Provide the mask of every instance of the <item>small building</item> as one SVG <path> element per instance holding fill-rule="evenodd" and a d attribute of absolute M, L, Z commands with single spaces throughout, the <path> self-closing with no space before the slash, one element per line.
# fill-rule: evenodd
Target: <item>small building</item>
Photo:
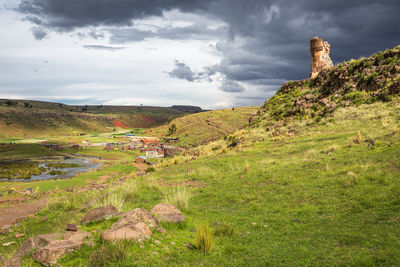
<path fill-rule="evenodd" d="M 172 157 L 179 153 L 180 151 L 181 150 L 177 147 L 173 146 L 164 146 L 164 157 Z"/>
<path fill-rule="evenodd" d="M 79 144 L 73 144 L 72 147 L 74 149 L 79 149 L 80 148 Z"/>

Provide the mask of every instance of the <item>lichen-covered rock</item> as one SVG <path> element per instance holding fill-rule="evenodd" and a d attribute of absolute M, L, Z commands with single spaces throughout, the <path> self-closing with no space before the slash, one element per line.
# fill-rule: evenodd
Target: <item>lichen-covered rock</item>
<path fill-rule="evenodd" d="M 60 239 L 62 236 L 62 234 L 56 233 L 53 233 L 49 234 L 44 234 L 33 237 L 30 237 L 22 244 L 14 255 L 14 257 L 24 257 L 30 254 L 32 252 L 31 251 L 39 249 L 45 246 L 52 241 Z"/>
<path fill-rule="evenodd" d="M 89 245 L 93 245 L 93 237 L 89 232 L 80 231 L 72 232 L 70 231 L 65 233 L 64 240 L 55 240 L 50 242 L 45 246 L 39 249 L 36 253 L 32 254 L 32 257 L 37 261 L 41 263 L 46 266 L 50 266 L 56 263 L 58 259 L 65 255 L 67 253 L 81 248 L 83 244 Z"/>
<path fill-rule="evenodd" d="M 96 208 L 88 212 L 81 220 L 81 224 L 98 221 L 105 219 L 114 215 L 118 213 L 117 209 L 113 206 L 109 205 L 110 206 L 107 206 Z"/>
<path fill-rule="evenodd" d="M 121 226 L 133 224 L 140 222 L 145 222 L 148 226 L 153 228 L 158 226 L 158 220 L 148 211 L 144 209 L 140 208 L 137 208 L 124 214 L 123 215 L 118 221 L 111 226 L 111 229 L 116 229 L 121 227 Z"/>
<path fill-rule="evenodd" d="M 170 204 L 156 204 L 150 211 L 151 213 L 155 215 L 157 219 L 161 222 L 168 222 L 175 223 L 184 222 L 186 218 L 185 217 L 181 212 L 181 211 L 172 205 Z"/>
<path fill-rule="evenodd" d="M 112 228 L 102 233 L 101 238 L 104 240 L 110 241 L 123 240 L 133 240 L 137 241 L 141 239 L 142 240 L 146 239 L 152 235 L 152 233 L 150 229 L 146 223 L 142 222 L 138 222 L 138 223 L 127 224 L 119 227 L 117 228 Z"/>

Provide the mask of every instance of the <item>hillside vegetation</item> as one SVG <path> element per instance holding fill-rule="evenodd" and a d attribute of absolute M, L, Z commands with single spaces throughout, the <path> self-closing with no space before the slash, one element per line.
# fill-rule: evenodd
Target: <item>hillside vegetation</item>
<path fill-rule="evenodd" d="M 2 243 L 15 242 L 0 248 L 0 262 L 11 257 L 25 239 L 38 234 L 64 232 L 67 223 L 76 224 L 80 229 L 94 234 L 94 244 L 69 253 L 57 262 L 61 266 L 270 266 L 398 266 L 400 262 L 400 98 L 398 85 L 398 59 L 394 65 L 395 73 L 386 71 L 388 55 L 396 56 L 399 48 L 379 53 L 368 59 L 343 63 L 341 71 L 338 66 L 321 74 L 316 79 L 285 84 L 251 119 L 252 123 L 217 140 L 191 148 L 172 158 L 158 159 L 152 170 L 143 175 L 135 177 L 134 166 L 126 161 L 134 156 L 115 150 L 116 164 L 63 181 L 44 181 L 26 184 L 40 192 L 46 191 L 50 199 L 49 204 L 34 217 L 29 217 L 3 236 Z M 169 203 L 179 207 L 187 219 L 180 223 L 161 223 L 164 233 L 153 228 L 151 237 L 136 242 L 128 240 L 114 243 L 102 240 L 99 236 L 118 220 L 118 216 L 87 224 L 79 224 L 87 211 L 99 206 L 113 204 L 123 213 L 138 208 L 149 209 L 159 203 Z M 196 114 L 174 120 L 177 126 L 176 135 L 181 134 L 187 143 L 197 131 L 199 137 L 202 130 L 216 136 L 214 128 L 195 128 L 214 116 L 237 116 L 236 110 Z M 351 66 L 357 62 L 375 62 L 375 57 L 381 57 L 382 64 L 358 67 L 358 72 L 369 73 L 376 71 L 374 81 L 384 80 L 383 85 L 368 87 L 364 78 L 355 82 Z M 88 182 L 104 183 L 106 178 L 110 187 L 104 190 L 79 192 L 79 188 Z M 30 254 L 22 258 L 23 266 L 40 266 Z M 1 194 L 8 195 L 13 184 L 7 183 Z M 179 133 L 179 128 L 193 122 L 193 126 L 187 125 L 184 133 Z M 63 190 L 74 185 L 78 187 L 72 192 Z M 334 72 L 345 78 L 331 79 Z M 348 93 L 346 84 L 356 85 Z M 165 133 L 168 129 L 159 127 L 158 133 Z M 16 238 L 15 233 L 25 233 L 24 237 Z M 249 108 L 248 113 L 254 112 L 254 108 Z"/>
<path fill-rule="evenodd" d="M 173 108 L 138 106 L 70 106 L 62 104 L 38 101 L 22 100 L 0 100 L 0 138 L 32 136 L 37 137 L 41 137 L 67 135 L 73 135 L 90 132 L 110 132 L 114 127 L 129 128 L 148 128 L 163 124 L 172 119 L 182 115 L 189 114 Z"/>
<path fill-rule="evenodd" d="M 228 109 L 224 109 L 193 114 L 177 118 L 173 120 L 168 124 L 151 129 L 151 134 L 162 137 L 176 137 L 180 139 L 179 145 L 184 146 L 194 146 L 212 141 L 231 133 L 247 124 L 248 124 L 249 117 L 257 111 L 260 107 L 238 107 L 240 108 Z M 171 133 L 169 130 L 172 124 L 176 126 L 176 132 Z"/>

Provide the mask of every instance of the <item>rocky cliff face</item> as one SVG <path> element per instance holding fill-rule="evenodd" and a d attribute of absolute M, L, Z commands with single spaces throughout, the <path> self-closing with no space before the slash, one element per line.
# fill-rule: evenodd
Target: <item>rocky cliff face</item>
<path fill-rule="evenodd" d="M 390 101 L 393 97 L 400 96 L 400 45 L 398 47 L 378 53 L 368 58 L 363 58 L 342 63 L 334 67 L 321 69 L 316 77 L 299 81 L 285 83 L 271 99 L 267 100 L 260 110 L 260 114 L 257 119 L 253 119 L 253 124 L 258 124 L 263 121 L 281 121 L 290 120 L 296 118 L 301 119 L 314 118 L 318 119 L 331 115 L 337 107 L 356 106 L 365 103 L 371 103 L 377 101 Z"/>

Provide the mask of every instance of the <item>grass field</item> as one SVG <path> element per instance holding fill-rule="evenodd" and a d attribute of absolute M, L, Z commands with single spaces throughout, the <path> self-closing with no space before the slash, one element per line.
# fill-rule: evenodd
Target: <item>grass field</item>
<path fill-rule="evenodd" d="M 181 140 L 177 145 L 186 146 L 194 146 L 218 139 L 230 133 L 247 124 L 251 115 L 258 111 L 259 107 L 240 107 L 233 109 L 224 109 L 205 112 L 184 116 L 173 120 L 168 124 L 153 128 L 151 131 L 151 135 L 158 136 L 163 138 L 168 137 L 177 137 Z M 176 132 L 170 135 L 168 129 L 173 124 L 176 125 Z"/>
<path fill-rule="evenodd" d="M 190 192 L 186 208 L 183 212 L 187 218 L 186 223 L 175 225 L 162 224 L 168 231 L 163 235 L 157 232 L 148 240 L 142 243 L 131 242 L 111 243 L 101 241 L 100 234 L 114 222 L 113 218 L 108 220 L 78 227 L 83 230 L 94 232 L 96 245 L 69 254 L 59 262 L 61 266 L 142 266 L 153 265 L 164 266 L 191 265 L 214 266 L 257 266 L 261 265 L 282 266 L 333 266 L 395 266 L 400 264 L 400 130 L 400 107 L 399 98 L 387 103 L 377 103 L 349 108 L 338 108 L 332 117 L 323 118 L 318 123 L 313 119 L 289 122 L 272 130 L 256 127 L 239 130 L 228 137 L 193 149 L 172 159 L 164 159 L 154 173 L 136 178 L 130 178 L 121 185 L 110 189 L 115 199 L 105 199 L 104 192 L 69 193 L 58 191 L 47 182 L 38 183 L 40 190 L 55 190 L 49 206 L 39 212 L 38 217 L 28 219 L 6 236 L 0 237 L 2 243 L 16 241 L 14 245 L 0 248 L 0 256 L 9 257 L 26 237 L 42 233 L 63 232 L 67 223 L 78 223 L 87 210 L 83 209 L 87 201 L 100 196 L 99 202 L 119 204 L 123 212 L 139 207 L 147 209 L 175 195 L 181 184 Z M 71 186 L 82 179 L 98 179 L 99 175 L 119 170 L 117 178 L 128 175 L 134 169 L 121 161 L 97 173 L 89 173 L 64 182 Z M 211 248 L 207 254 L 197 249 L 189 249 L 185 243 L 196 244 L 197 229 L 206 223 L 212 231 Z M 40 266 L 28 255 L 23 261 L 26 266 Z M 17 240 L 13 234 L 24 232 L 27 236 Z M 39 218 L 44 215 L 48 215 L 48 221 L 40 222 Z"/>

